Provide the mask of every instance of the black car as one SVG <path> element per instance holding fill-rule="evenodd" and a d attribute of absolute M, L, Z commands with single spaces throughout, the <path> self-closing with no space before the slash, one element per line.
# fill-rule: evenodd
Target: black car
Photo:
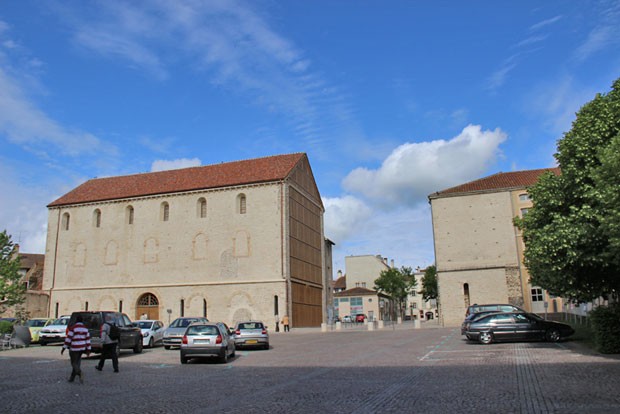
<path fill-rule="evenodd" d="M 465 316 L 467 317 L 474 313 L 486 312 L 490 311 L 499 312 L 524 312 L 526 311 L 517 306 L 509 304 L 476 304 L 468 306 Z"/>
<path fill-rule="evenodd" d="M 120 329 L 120 340 L 118 341 L 117 354 L 120 353 L 120 349 L 132 349 L 134 353 L 141 353 L 143 349 L 143 339 L 141 329 L 133 325 L 132 322 L 126 314 L 112 311 L 78 311 L 72 313 L 68 326 L 72 326 L 75 322 L 77 315 L 81 315 L 85 325 L 89 330 L 91 338 L 91 347 L 94 352 L 102 352 L 101 328 L 107 317 Z"/>
<path fill-rule="evenodd" d="M 498 313 L 496 312 L 498 311 L 495 310 L 491 311 L 483 311 L 475 313 L 472 313 L 467 316 L 462 323 L 461 328 L 461 335 L 465 335 L 468 324 L 475 320 L 491 313 Z"/>
<path fill-rule="evenodd" d="M 477 340 L 485 345 L 497 341 L 515 341 L 544 340 L 552 342 L 556 342 L 561 340 L 574 334 L 574 330 L 570 325 L 546 320 L 538 315 L 532 313 L 522 312 L 498 312 L 481 316 L 466 324 L 465 333 L 468 339 Z"/>

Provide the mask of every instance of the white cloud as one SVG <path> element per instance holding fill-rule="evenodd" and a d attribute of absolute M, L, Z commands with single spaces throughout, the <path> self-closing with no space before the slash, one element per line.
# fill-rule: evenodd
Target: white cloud
<path fill-rule="evenodd" d="M 189 159 L 183 158 L 182 159 L 168 160 L 157 160 L 153 162 L 151 168 L 151 172 L 179 169 L 198 166 L 202 165 L 200 159 L 196 158 Z"/>
<path fill-rule="evenodd" d="M 530 26 L 529 30 L 531 31 L 535 31 L 539 30 L 544 27 L 551 25 L 557 22 L 563 18 L 563 16 L 562 15 L 558 15 L 553 17 L 539 22 L 531 26 Z"/>
<path fill-rule="evenodd" d="M 361 200 L 352 196 L 346 196 L 342 197 L 330 198 L 324 197 L 323 201 L 325 208 L 324 220 L 325 230 L 325 235 L 337 244 L 349 238 L 355 232 L 359 232 L 360 228 L 364 227 L 364 223 L 369 219 L 372 214 L 371 209 Z"/>
<path fill-rule="evenodd" d="M 483 131 L 480 125 L 467 125 L 459 135 L 449 140 L 439 140 L 417 143 L 405 143 L 394 150 L 383 162 L 380 168 L 375 170 L 362 167 L 354 170 L 343 179 L 343 186 L 347 191 L 361 194 L 383 205 L 412 205 L 426 198 L 427 194 L 480 177 L 497 159 L 500 154 L 499 146 L 508 136 L 499 129 Z"/>
<path fill-rule="evenodd" d="M 45 145 L 54 145 L 61 153 L 73 156 L 77 156 L 82 154 L 113 153 L 116 149 L 109 145 L 103 145 L 97 137 L 87 132 L 68 129 L 49 117 L 26 97 L 16 80 L 12 78 L 0 67 L 0 134 L 5 134 L 10 141 L 23 146 L 46 148 Z"/>

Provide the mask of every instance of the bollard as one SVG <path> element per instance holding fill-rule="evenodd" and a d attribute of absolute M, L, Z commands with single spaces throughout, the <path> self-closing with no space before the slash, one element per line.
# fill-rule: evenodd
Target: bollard
<path fill-rule="evenodd" d="M 419 319 L 415 319 L 414 322 L 414 329 L 420 329 L 421 327 L 421 323 Z"/>
<path fill-rule="evenodd" d="M 321 323 L 321 332 L 327 332 L 327 324 L 325 323 Z"/>
<path fill-rule="evenodd" d="M 399 316 L 397 319 L 397 324 L 400 324 L 398 325 L 402 324 L 402 317 Z"/>
<path fill-rule="evenodd" d="M 369 331 L 373 331 L 374 329 L 374 322 L 369 322 L 367 323 L 368 329 Z"/>
<path fill-rule="evenodd" d="M 341 330 L 342 328 L 342 322 L 338 321 L 336 323 L 336 330 Z"/>
<path fill-rule="evenodd" d="M 379 329 L 383 329 L 384 327 L 384 322 L 383 320 L 379 320 L 378 323 L 378 327 Z"/>

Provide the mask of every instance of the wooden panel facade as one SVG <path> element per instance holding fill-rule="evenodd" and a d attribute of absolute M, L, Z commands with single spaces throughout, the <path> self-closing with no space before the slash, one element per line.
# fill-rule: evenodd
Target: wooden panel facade
<path fill-rule="evenodd" d="M 322 319 L 322 289 L 318 287 L 293 282 L 291 283 L 292 299 L 292 326 L 297 327 L 313 327 L 320 326 Z"/>

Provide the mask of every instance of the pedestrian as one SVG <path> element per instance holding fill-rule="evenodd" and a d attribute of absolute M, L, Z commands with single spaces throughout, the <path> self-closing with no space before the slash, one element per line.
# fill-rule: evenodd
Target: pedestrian
<path fill-rule="evenodd" d="M 284 332 L 288 332 L 290 331 L 289 324 L 289 319 L 288 315 L 284 315 L 283 320 L 282 318 L 282 323 L 284 330 Z"/>
<path fill-rule="evenodd" d="M 106 314 L 105 318 L 105 322 L 101 325 L 101 333 L 100 335 L 102 343 L 102 351 L 98 365 L 95 367 L 98 371 L 102 371 L 104 365 L 107 358 L 111 358 L 114 372 L 118 373 L 119 371 L 117 349 L 117 339 L 112 339 L 110 336 L 113 314 Z"/>
<path fill-rule="evenodd" d="M 72 371 L 68 381 L 73 382 L 76 376 L 79 376 L 80 383 L 83 383 L 83 374 L 81 370 L 81 362 L 82 354 L 90 355 L 91 349 L 90 335 L 88 330 L 84 324 L 81 314 L 76 316 L 75 324 L 71 326 L 67 329 L 67 333 L 64 344 L 61 350 L 61 355 L 64 353 L 65 349 L 69 349 L 70 361 L 71 361 Z"/>

